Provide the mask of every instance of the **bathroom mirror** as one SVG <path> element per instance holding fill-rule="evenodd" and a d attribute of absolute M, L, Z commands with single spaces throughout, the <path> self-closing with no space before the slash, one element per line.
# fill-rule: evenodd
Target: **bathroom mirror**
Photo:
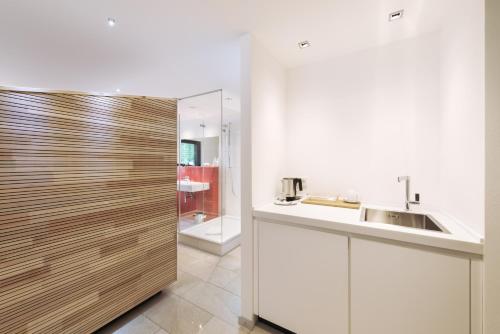
<path fill-rule="evenodd" d="M 195 140 L 181 139 L 180 152 L 180 166 L 201 166 L 201 141 Z"/>
<path fill-rule="evenodd" d="M 189 139 L 181 139 L 180 152 L 180 166 L 218 166 L 219 162 L 219 148 L 220 144 L 219 140 L 219 136 L 210 137 Z"/>

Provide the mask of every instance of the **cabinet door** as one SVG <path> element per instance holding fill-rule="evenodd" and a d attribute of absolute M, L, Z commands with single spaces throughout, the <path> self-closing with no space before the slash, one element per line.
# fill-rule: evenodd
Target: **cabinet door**
<path fill-rule="evenodd" d="M 352 334 L 469 334 L 469 279 L 470 265 L 467 259 L 389 244 L 352 238 L 351 243 L 351 316 Z"/>
<path fill-rule="evenodd" d="M 312 334 L 324 334 L 328 333 L 343 334 L 348 333 L 348 237 L 279 224 L 260 222 L 258 227 L 259 231 L 258 250 L 259 294 L 259 316 L 274 323 L 297 333 Z"/>

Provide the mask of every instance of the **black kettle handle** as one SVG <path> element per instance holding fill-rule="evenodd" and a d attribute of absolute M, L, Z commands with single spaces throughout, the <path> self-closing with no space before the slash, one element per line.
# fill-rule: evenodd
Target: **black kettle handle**
<path fill-rule="evenodd" d="M 295 178 L 293 182 L 293 186 L 295 193 L 296 191 L 296 186 L 298 183 L 299 187 L 299 190 L 302 191 L 303 191 L 303 188 L 302 179 L 298 178 Z"/>

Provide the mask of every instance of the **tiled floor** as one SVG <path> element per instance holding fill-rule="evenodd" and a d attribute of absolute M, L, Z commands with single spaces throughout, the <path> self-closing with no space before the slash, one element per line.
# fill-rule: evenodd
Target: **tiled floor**
<path fill-rule="evenodd" d="M 241 256 L 239 247 L 224 256 L 220 257 L 181 245 L 178 247 L 178 282 L 136 308 L 99 330 L 98 334 L 118 333 L 123 334 L 190 334 L 194 333 L 211 334 L 230 334 L 253 333 L 258 334 L 281 333 L 264 325 L 259 324 L 250 332 L 246 329 L 238 326 L 238 318 L 240 313 L 241 277 L 240 269 Z"/>

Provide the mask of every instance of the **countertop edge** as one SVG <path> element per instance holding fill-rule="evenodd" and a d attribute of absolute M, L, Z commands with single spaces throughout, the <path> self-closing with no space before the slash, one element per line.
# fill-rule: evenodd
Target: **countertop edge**
<path fill-rule="evenodd" d="M 437 248 L 464 253 L 472 254 L 478 256 L 483 256 L 483 244 L 470 241 L 453 239 L 439 238 L 423 235 L 380 228 L 369 226 L 364 226 L 360 224 L 355 224 L 347 222 L 340 222 L 287 214 L 272 212 L 261 209 L 253 209 L 253 217 L 257 219 L 266 219 L 306 227 L 319 228 L 339 232 L 350 233 L 365 236 L 391 240 L 412 244 Z"/>

